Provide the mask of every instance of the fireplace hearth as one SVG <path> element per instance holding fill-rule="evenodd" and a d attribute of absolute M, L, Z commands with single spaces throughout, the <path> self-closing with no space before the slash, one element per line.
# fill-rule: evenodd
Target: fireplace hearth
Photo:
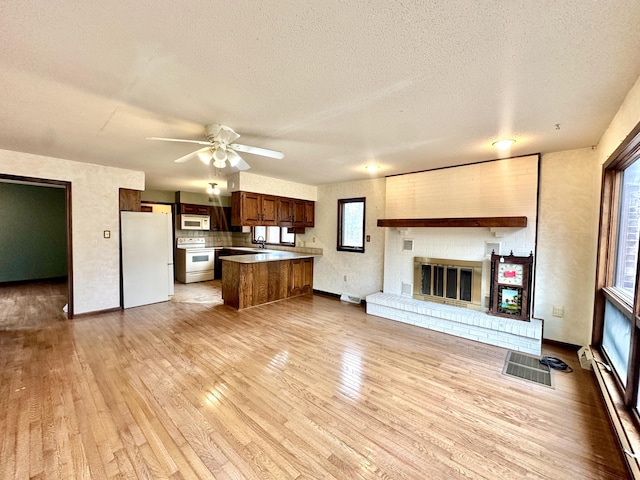
<path fill-rule="evenodd" d="M 439 303 L 481 311 L 483 309 L 481 300 L 482 270 L 482 261 L 469 261 L 420 257 L 414 257 L 414 277 L 413 298 L 415 299 Z"/>

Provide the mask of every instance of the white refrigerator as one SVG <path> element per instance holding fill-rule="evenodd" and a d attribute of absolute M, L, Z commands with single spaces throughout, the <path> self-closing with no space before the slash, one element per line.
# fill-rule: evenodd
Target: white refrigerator
<path fill-rule="evenodd" d="M 122 270 L 122 302 L 124 308 L 128 308 L 160 302 L 168 301 L 174 292 L 173 253 L 173 238 L 171 214 L 163 213 L 128 212 L 124 210 L 121 214 L 121 248 Z"/>

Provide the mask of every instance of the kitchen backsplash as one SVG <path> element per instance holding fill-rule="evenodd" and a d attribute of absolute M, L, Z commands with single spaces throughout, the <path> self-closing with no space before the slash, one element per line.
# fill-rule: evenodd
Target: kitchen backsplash
<path fill-rule="evenodd" d="M 201 231 L 193 230 L 176 230 L 176 238 L 181 237 L 205 237 L 205 247 L 217 247 L 221 246 L 228 247 L 234 246 L 239 247 L 255 247 L 256 245 L 251 242 L 251 233 L 231 232 Z M 267 248 L 269 249 L 322 255 L 322 249 L 318 248 L 285 246 L 280 246 L 268 245 Z"/>

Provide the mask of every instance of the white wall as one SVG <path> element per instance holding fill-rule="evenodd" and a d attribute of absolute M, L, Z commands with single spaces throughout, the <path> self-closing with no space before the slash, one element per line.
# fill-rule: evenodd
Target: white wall
<path fill-rule="evenodd" d="M 575 150 L 542 155 L 540 178 L 538 238 L 536 265 L 536 288 L 534 294 L 534 316 L 544 320 L 543 338 L 579 345 L 590 344 L 592 327 L 601 177 L 601 169 L 596 151 L 590 148 Z M 553 306 L 564 308 L 563 317 L 553 317 Z"/>
<path fill-rule="evenodd" d="M 318 193 L 315 208 L 315 227 L 306 229 L 305 235 L 297 235 L 297 245 L 323 249 L 323 256 L 316 259 L 314 265 L 314 289 L 335 294 L 349 293 L 363 298 L 367 295 L 382 290 L 384 245 L 384 228 L 377 227 L 377 219 L 384 218 L 385 178 L 337 184 L 318 187 Z M 370 242 L 365 243 L 365 253 L 360 253 L 337 251 L 337 203 L 340 199 L 366 197 L 366 214 L 365 235 L 370 235 Z M 347 274 L 347 281 L 342 280 Z"/>
<path fill-rule="evenodd" d="M 640 76 L 635 84 L 629 92 L 614 118 L 601 138 L 598 147 L 597 153 L 600 164 L 604 164 L 615 150 L 640 121 Z"/>
<path fill-rule="evenodd" d="M 144 190 L 144 173 L 140 172 L 4 150 L 0 150 L 0 173 L 4 174 L 71 182 L 72 210 L 73 285 L 74 305 L 74 313 L 78 314 L 105 309 L 117 308 L 120 304 L 119 237 L 119 188 Z M 103 239 L 103 230 L 111 230 L 111 239 Z"/>
<path fill-rule="evenodd" d="M 227 192 L 241 191 L 282 196 L 298 199 L 314 201 L 317 199 L 317 187 L 254 174 L 244 171 L 240 171 L 227 176 Z"/>

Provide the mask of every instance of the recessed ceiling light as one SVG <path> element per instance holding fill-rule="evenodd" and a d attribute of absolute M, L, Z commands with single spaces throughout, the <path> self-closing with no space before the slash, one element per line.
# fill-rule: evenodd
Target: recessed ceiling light
<path fill-rule="evenodd" d="M 374 173 L 381 168 L 377 165 L 369 165 L 365 167 L 370 173 Z"/>
<path fill-rule="evenodd" d="M 505 150 L 510 149 L 511 145 L 515 143 L 515 140 L 511 139 L 502 139 L 504 140 L 499 140 L 493 143 L 492 144 L 492 145 L 500 150 Z"/>

